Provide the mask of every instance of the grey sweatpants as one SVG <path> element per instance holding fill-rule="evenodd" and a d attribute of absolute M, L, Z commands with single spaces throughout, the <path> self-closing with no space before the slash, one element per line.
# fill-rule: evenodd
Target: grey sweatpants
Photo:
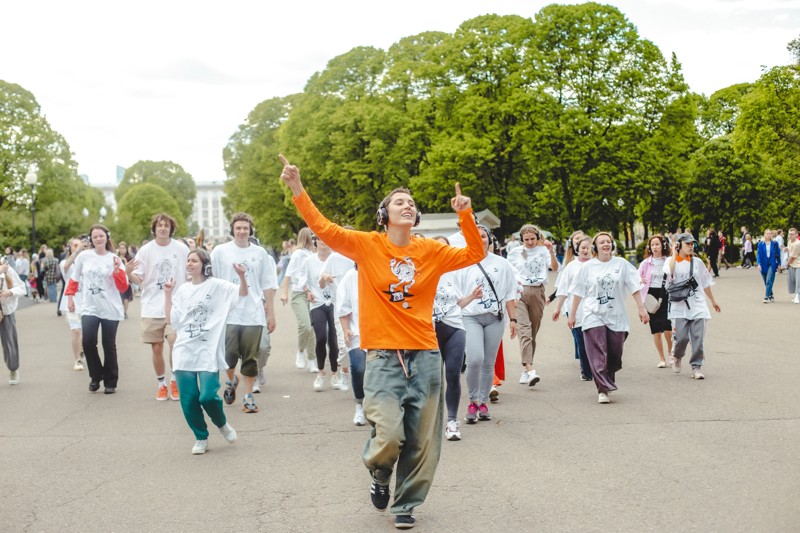
<path fill-rule="evenodd" d="M 5 363 L 10 371 L 16 371 L 19 367 L 19 352 L 16 326 L 15 313 L 8 315 L 4 315 L 3 319 L 0 323 L 0 339 Z"/>
<path fill-rule="evenodd" d="M 788 290 L 790 294 L 800 294 L 800 268 L 790 267 L 788 269 L 788 274 L 787 278 L 788 282 Z"/>
<path fill-rule="evenodd" d="M 466 379 L 469 401 L 481 404 L 487 403 L 494 377 L 494 368 L 498 350 L 504 331 L 504 322 L 492 313 L 472 316 L 463 316 L 463 322 L 466 333 Z"/>
<path fill-rule="evenodd" d="M 680 318 L 676 318 L 674 321 L 676 333 L 675 339 L 673 356 L 679 359 L 683 357 L 686 351 L 687 346 L 691 341 L 692 349 L 690 363 L 693 368 L 702 366 L 704 362 L 704 336 L 706 319 L 701 318 L 692 320 Z"/>

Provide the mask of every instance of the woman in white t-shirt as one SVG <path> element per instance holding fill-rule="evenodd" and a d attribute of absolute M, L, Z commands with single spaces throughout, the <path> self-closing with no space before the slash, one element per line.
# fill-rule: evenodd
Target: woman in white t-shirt
<path fill-rule="evenodd" d="M 65 293 L 68 297 L 68 313 L 76 313 L 75 295 L 80 291 L 82 344 L 90 376 L 89 392 L 96 392 L 103 380 L 106 394 L 114 394 L 117 386 L 118 378 L 118 368 L 116 342 L 116 334 L 119 321 L 123 319 L 124 313 L 120 293 L 127 289 L 128 281 L 120 259 L 115 254 L 115 245 L 111 242 L 109 230 L 104 225 L 96 224 L 90 228 L 90 237 L 93 248 L 82 252 L 74 261 L 69 283 Z M 97 346 L 98 332 L 102 328 L 102 340 L 104 359 L 101 363 Z"/>
<path fill-rule="evenodd" d="M 533 367 L 536 346 L 536 337 L 543 317 L 546 297 L 545 288 L 548 278 L 548 268 L 557 271 L 559 266 L 551 242 L 544 238 L 539 228 L 530 224 L 522 225 L 519 233 L 523 244 L 509 252 L 508 259 L 515 270 L 522 289 L 516 304 L 516 315 L 519 321 L 519 336 L 521 359 L 523 369 L 519 383 L 533 386 L 541 379 Z"/>
<path fill-rule="evenodd" d="M 297 235 L 297 246 L 291 255 L 281 286 L 281 300 L 284 306 L 291 300 L 291 308 L 295 315 L 297 323 L 298 351 L 296 355 L 296 367 L 314 373 L 318 372 L 315 355 L 315 336 L 310 319 L 308 295 L 306 291 L 305 264 L 313 252 L 312 234 L 310 228 L 301 228 Z"/>
<path fill-rule="evenodd" d="M 666 276 L 665 283 L 667 288 L 674 284 L 688 280 L 691 272 L 696 290 L 686 300 L 669 302 L 668 316 L 674 326 L 675 342 L 672 360 L 673 371 L 679 373 L 681 369 L 681 362 L 690 341 L 693 346 L 690 361 L 693 379 L 705 379 L 701 369 L 704 362 L 704 344 L 705 322 L 711 318 L 706 301 L 706 296 L 717 313 L 721 310 L 715 300 L 711 290 L 713 280 L 703 261 L 694 256 L 694 237 L 688 232 L 677 237 L 677 253 L 668 259 L 663 268 L 663 272 Z"/>
<path fill-rule="evenodd" d="M 207 413 L 228 443 L 233 443 L 237 437 L 235 430 L 227 423 L 222 401 L 217 393 L 220 387 L 219 372 L 228 368 L 225 356 L 225 332 L 228 315 L 241 299 L 248 296 L 248 288 L 245 276 L 246 268 L 238 263 L 233 267 L 240 281 L 238 286 L 228 281 L 212 277 L 210 255 L 200 248 L 188 253 L 185 273 L 191 278 L 191 282 L 181 284 L 173 294 L 175 279 L 164 283 L 165 309 L 167 319 L 177 333 L 172 353 L 172 366 L 178 387 L 181 405 L 186 421 L 196 437 L 196 442 L 192 449 L 192 454 L 203 454 L 207 450 L 209 434 L 203 411 Z"/>
<path fill-rule="evenodd" d="M 348 350 L 350 369 L 352 377 L 352 388 L 356 405 L 353 423 L 358 426 L 364 426 L 367 422 L 363 411 L 364 389 L 364 375 L 366 367 L 366 351 L 360 348 L 359 316 L 358 311 L 358 268 L 355 264 L 353 269 L 347 272 L 340 281 L 337 289 L 335 305 L 335 311 L 342 328 L 343 338 Z"/>
<path fill-rule="evenodd" d="M 80 292 L 74 296 L 73 300 L 75 304 L 75 312 L 70 312 L 68 308 L 68 298 L 62 298 L 58 309 L 65 315 L 71 334 L 71 345 L 74 357 L 73 370 L 78 371 L 83 371 L 84 367 L 82 357 L 82 345 Z M 84 249 L 82 241 L 77 238 L 72 238 L 69 243 L 69 249 L 70 255 L 60 262 L 60 267 L 64 280 L 70 280 L 74 265 L 74 261 L 77 257 Z"/>
<path fill-rule="evenodd" d="M 557 321 L 562 313 L 569 318 L 572 304 L 572 298 L 568 291 L 583 265 L 592 258 L 591 249 L 591 238 L 582 233 L 575 238 L 570 238 L 571 247 L 565 258 L 565 264 L 556 281 L 556 297 L 555 308 L 552 315 L 553 321 Z M 592 372 L 589 363 L 583 336 L 581 314 L 579 309 L 576 318 L 575 326 L 571 328 L 575 349 L 575 357 L 580 363 L 580 380 L 585 381 L 592 381 Z M 575 260 L 570 259 L 574 256 Z"/>
<path fill-rule="evenodd" d="M 513 340 L 517 333 L 517 317 L 518 307 L 516 297 L 518 285 L 515 271 L 507 259 L 489 252 L 492 241 L 491 234 L 487 226 L 477 225 L 483 242 L 485 257 L 478 263 L 462 269 L 458 271 L 458 290 L 462 297 L 457 304 L 462 307 L 461 313 L 466 335 L 466 379 L 469 402 L 466 418 L 467 424 L 473 424 L 479 420 L 491 420 L 487 405 L 494 377 L 495 362 L 507 319 L 510 326 L 510 335 Z"/>
<path fill-rule="evenodd" d="M 665 352 L 672 353 L 672 325 L 667 315 L 668 302 L 664 280 L 664 265 L 671 252 L 668 240 L 663 235 L 653 235 L 649 240 L 645 249 L 645 258 L 639 266 L 639 271 L 643 285 L 643 290 L 639 292 L 643 303 L 648 294 L 657 300 L 661 298 L 661 304 L 655 313 L 649 313 L 649 326 L 660 359 L 657 368 L 666 368 Z M 666 344 L 666 352 L 662 342 L 662 336 Z"/>
<path fill-rule="evenodd" d="M 632 293 L 642 323 L 648 324 L 649 316 L 639 295 L 642 286 L 638 271 L 627 260 L 613 255 L 616 247 L 611 234 L 602 231 L 591 240 L 595 258 L 584 264 L 570 287 L 569 292 L 573 297 L 568 324 L 570 328 L 575 327 L 579 310 L 582 318 L 582 329 L 587 353 L 594 381 L 598 391 L 598 403 L 610 403 L 608 393 L 617 389 L 614 376 L 622 367 L 623 345 L 630 329 L 624 297 Z"/>
<path fill-rule="evenodd" d="M 335 292 L 333 281 L 330 276 L 322 278 L 323 270 L 326 261 L 331 253 L 331 249 L 320 239 L 315 237 L 314 241 L 317 252 L 306 260 L 303 276 L 306 280 L 305 290 L 309 304 L 309 313 L 316 340 L 314 350 L 318 372 L 313 385 L 314 391 L 320 391 L 324 389 L 326 375 L 325 366 L 326 359 L 329 360 L 331 375 L 330 385 L 332 389 L 340 389 L 338 374 L 338 341 L 335 326 L 334 308 Z"/>

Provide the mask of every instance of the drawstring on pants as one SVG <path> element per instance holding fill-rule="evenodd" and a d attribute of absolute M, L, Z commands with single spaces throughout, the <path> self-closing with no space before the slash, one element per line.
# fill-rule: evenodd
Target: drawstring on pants
<path fill-rule="evenodd" d="M 410 378 L 409 377 L 406 366 L 398 348 L 396 351 L 398 359 L 401 365 L 406 379 Z"/>

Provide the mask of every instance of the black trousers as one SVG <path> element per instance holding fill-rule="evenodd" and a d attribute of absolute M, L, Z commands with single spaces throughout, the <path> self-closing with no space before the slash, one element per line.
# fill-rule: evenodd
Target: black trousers
<path fill-rule="evenodd" d="M 330 370 L 335 373 L 338 369 L 338 343 L 334 321 L 334 305 L 323 305 L 310 311 L 310 317 L 316 338 L 315 350 L 318 368 L 323 371 L 327 354 L 330 361 Z M 326 354 L 326 344 L 328 353 Z"/>
<path fill-rule="evenodd" d="M 718 260 L 719 252 L 710 252 L 708 255 L 714 276 L 719 276 Z"/>
<path fill-rule="evenodd" d="M 118 367 L 116 345 L 116 335 L 119 321 L 103 319 L 89 315 L 83 315 L 81 319 L 82 329 L 82 341 L 84 354 L 88 368 L 91 381 L 98 382 L 103 381 L 105 386 L 116 388 L 118 379 Z M 97 347 L 99 330 L 102 330 L 102 344 L 105 359 L 101 362 Z"/>

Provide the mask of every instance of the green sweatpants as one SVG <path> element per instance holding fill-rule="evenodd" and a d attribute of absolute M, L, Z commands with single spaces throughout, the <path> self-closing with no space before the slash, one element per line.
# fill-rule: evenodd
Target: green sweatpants
<path fill-rule="evenodd" d="M 209 434 L 203 411 L 207 413 L 216 427 L 223 427 L 226 423 L 226 418 L 223 408 L 223 403 L 217 393 L 220 387 L 219 372 L 200 372 L 173 370 L 179 391 L 181 405 L 185 419 L 198 440 L 206 440 Z"/>

